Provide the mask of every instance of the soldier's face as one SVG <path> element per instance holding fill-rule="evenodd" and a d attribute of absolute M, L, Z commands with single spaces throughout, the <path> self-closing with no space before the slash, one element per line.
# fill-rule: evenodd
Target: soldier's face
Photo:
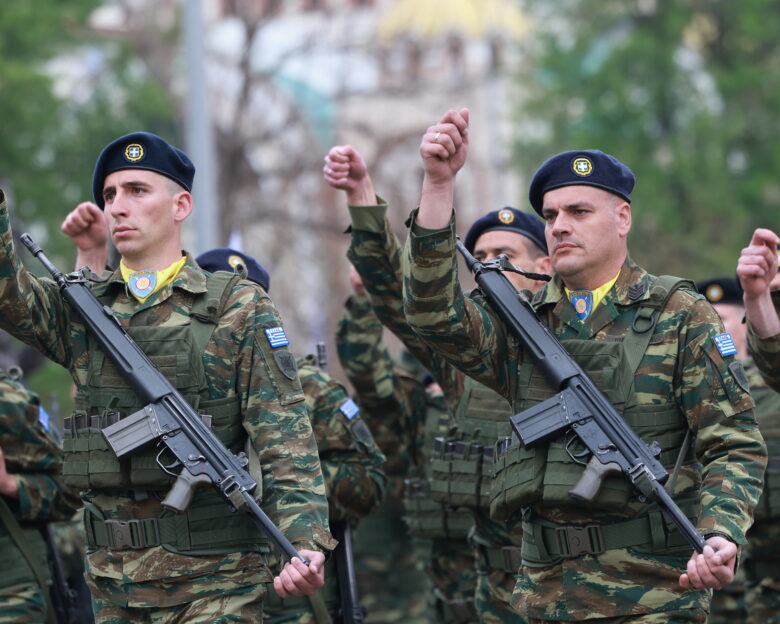
<path fill-rule="evenodd" d="M 504 253 L 511 263 L 519 268 L 529 272 L 544 273 L 550 273 L 550 261 L 548 256 L 532 253 L 532 242 L 524 236 L 513 232 L 500 230 L 491 230 L 480 235 L 475 244 L 473 254 L 475 258 L 481 261 L 491 260 Z M 544 285 L 544 282 L 528 279 L 516 273 L 504 272 L 504 274 L 517 289 L 529 289 L 535 292 Z"/>
<path fill-rule="evenodd" d="M 617 274 L 627 254 L 626 240 L 631 224 L 630 205 L 617 196 L 595 187 L 580 185 L 572 185 L 549 191 L 544 195 L 542 213 L 545 220 L 545 231 L 553 269 L 561 276 L 567 287 L 593 289 L 607 282 Z"/>
<path fill-rule="evenodd" d="M 166 177 L 151 171 L 128 169 L 111 173 L 105 178 L 103 194 L 105 205 L 105 211 L 112 239 L 117 249 L 132 268 L 142 268 L 133 266 L 133 260 L 143 260 L 160 248 L 170 246 L 173 239 L 178 246 L 177 224 L 187 217 L 183 213 L 179 195 L 187 191 L 177 191 L 176 185 Z"/>

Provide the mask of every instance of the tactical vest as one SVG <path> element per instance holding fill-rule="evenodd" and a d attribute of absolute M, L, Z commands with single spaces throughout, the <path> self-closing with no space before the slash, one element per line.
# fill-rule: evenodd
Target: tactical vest
<path fill-rule="evenodd" d="M 65 420 L 63 445 L 64 455 L 63 474 L 66 484 L 81 490 L 91 489 L 103 492 L 165 490 L 170 488 L 176 478 L 159 466 L 174 463 L 174 457 L 154 444 L 150 444 L 122 460 L 117 459 L 104 440 L 100 430 L 143 408 L 142 403 L 93 339 L 88 337 L 88 376 L 85 389 L 76 394 L 74 416 Z M 239 396 L 210 400 L 202 357 L 238 276 L 223 271 L 207 275 L 207 292 L 195 295 L 189 311 L 189 322 L 183 325 L 127 327 L 126 331 L 170 382 L 201 415 L 219 439 L 236 454 L 244 450 L 247 436 L 242 424 Z M 111 535 L 119 529 L 105 521 L 99 510 L 87 507 L 86 522 L 89 545 L 121 549 L 146 547 L 162 543 L 170 550 L 206 552 L 245 549 L 267 550 L 266 539 L 260 536 L 248 514 L 227 514 L 226 504 L 216 492 L 204 490 L 199 491 L 186 513 L 180 516 L 155 519 L 142 519 L 138 529 L 125 531 L 131 544 L 113 544 Z M 108 291 L 108 283 L 104 282 L 93 286 L 93 294 L 105 305 L 110 306 L 113 298 Z M 155 526 L 146 527 L 149 520 L 154 520 Z M 195 539 L 195 534 L 201 535 L 204 540 Z"/>
<path fill-rule="evenodd" d="M 640 404 L 634 392 L 634 375 L 650 341 L 655 321 L 650 325 L 639 319 L 657 318 L 672 292 L 687 282 L 666 276 L 653 285 L 651 299 L 636 303 L 634 330 L 628 332 L 621 342 L 569 339 L 560 342 L 638 435 L 647 442 L 656 441 L 661 448 L 659 460 L 666 467 L 673 468 L 680 454 L 688 429 L 686 418 L 674 402 L 673 397 L 660 397 L 664 401 L 656 404 Z M 526 449 L 511 437 L 497 443 L 494 488 L 491 500 L 491 517 L 498 520 L 511 518 L 523 508 L 541 504 L 559 507 L 574 506 L 592 509 L 595 517 L 625 508 L 630 499 L 636 499 L 636 493 L 624 475 L 606 477 L 593 502 L 573 501 L 568 493 L 581 478 L 587 456 L 581 443 L 570 437 L 562 436 Z M 520 412 L 546 400 L 555 393 L 528 357 L 515 373 L 517 379 L 515 411 Z M 696 516 L 696 500 L 675 500 L 686 515 L 694 521 Z M 534 540 L 532 527 L 523 524 L 523 558 L 528 554 L 527 540 Z M 662 552 L 669 544 L 663 539 L 653 539 L 652 552 Z M 695 462 L 690 452 L 686 452 L 683 465 L 692 466 Z M 644 535 L 638 536 L 633 544 L 645 543 Z"/>
<path fill-rule="evenodd" d="M 447 436 L 437 437 L 431 466 L 432 472 L 431 488 L 433 499 L 449 505 L 466 507 L 471 509 L 488 508 L 493 476 L 493 448 L 497 439 L 509 435 L 509 417 L 513 414 L 506 399 L 494 391 L 466 376 L 462 396 L 456 409 L 455 420 L 457 427 Z"/>
<path fill-rule="evenodd" d="M 756 405 L 755 412 L 759 427 L 767 446 L 768 454 L 768 463 L 764 478 L 764 489 L 757 505 L 754 510 L 755 522 L 780 518 L 780 393 L 775 391 L 766 384 L 752 360 L 748 360 L 744 362 L 750 385 L 750 392 Z"/>
<path fill-rule="evenodd" d="M 424 438 L 421 442 L 421 451 L 423 458 L 422 466 L 412 470 L 412 475 L 404 481 L 404 518 L 411 536 L 421 538 L 436 538 L 461 539 L 466 537 L 474 521 L 467 509 L 455 509 L 442 501 L 435 500 L 432 496 L 432 482 L 429 468 L 434 448 L 434 443 L 450 428 L 451 417 L 442 397 L 428 397 L 424 426 Z"/>

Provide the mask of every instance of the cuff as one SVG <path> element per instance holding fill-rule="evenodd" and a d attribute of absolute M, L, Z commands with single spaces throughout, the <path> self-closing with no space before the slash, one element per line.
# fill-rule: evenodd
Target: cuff
<path fill-rule="evenodd" d="M 385 228 L 385 221 L 388 205 L 386 201 L 377 196 L 377 204 L 372 206 L 362 206 L 348 205 L 353 230 L 376 232 L 382 232 Z"/>

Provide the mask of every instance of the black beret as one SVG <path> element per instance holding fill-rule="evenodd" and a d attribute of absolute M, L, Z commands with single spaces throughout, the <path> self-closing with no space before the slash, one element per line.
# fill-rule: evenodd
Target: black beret
<path fill-rule="evenodd" d="M 697 290 L 706 297 L 709 302 L 715 304 L 730 304 L 743 305 L 743 292 L 740 284 L 737 278 L 733 277 L 719 277 L 701 281 L 696 283 Z"/>
<path fill-rule="evenodd" d="M 210 272 L 221 271 L 234 272 L 239 265 L 243 265 L 247 271 L 247 278 L 261 285 L 264 290 L 268 291 L 270 286 L 270 277 L 268 272 L 253 257 L 238 251 L 228 248 L 218 248 L 203 253 L 196 258 L 197 264 L 203 269 Z"/>
<path fill-rule="evenodd" d="M 573 185 L 587 185 L 597 187 L 615 194 L 630 202 L 630 195 L 635 185 L 635 178 L 631 170 L 612 156 L 598 150 L 565 151 L 550 158 L 536 171 L 529 188 L 529 200 L 536 213 L 542 214 L 543 197 L 546 192 L 561 187 Z"/>
<path fill-rule="evenodd" d="M 503 209 L 490 212 L 476 220 L 467 232 L 464 241 L 464 246 L 473 254 L 476 242 L 481 235 L 492 230 L 502 230 L 517 233 L 529 239 L 547 255 L 548 250 L 544 232 L 544 223 L 538 218 L 511 207 L 504 207 Z"/>
<path fill-rule="evenodd" d="M 159 136 L 146 132 L 136 132 L 118 138 L 105 147 L 98 157 L 93 175 L 93 196 L 96 203 L 100 208 L 104 208 L 103 192 L 104 180 L 110 174 L 116 171 L 128 169 L 141 169 L 156 172 L 173 180 L 190 192 L 195 172 L 195 168 L 189 157 L 182 151 L 172 146 Z"/>

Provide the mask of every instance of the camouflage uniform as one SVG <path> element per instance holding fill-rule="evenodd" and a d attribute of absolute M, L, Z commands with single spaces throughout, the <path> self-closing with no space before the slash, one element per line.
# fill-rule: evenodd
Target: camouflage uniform
<path fill-rule="evenodd" d="M 421 341 L 409 327 L 403 311 L 401 248 L 386 219 L 387 203 L 381 202 L 376 206 L 350 207 L 352 235 L 348 256 L 362 278 L 382 323 L 397 335 L 440 384 L 455 410 L 453 429 L 442 439 L 433 459 L 433 497 L 472 513 L 473 526 L 470 536 L 474 556 L 454 572 L 459 594 L 473 593 L 480 622 L 488 624 L 523 621 L 510 601 L 520 563 L 521 522 L 497 522 L 489 519 L 489 494 L 492 482 L 493 446 L 498 438 L 509 434 L 510 407 L 507 401 L 488 388 L 469 379 Z M 474 576 L 475 561 L 478 577 Z M 459 453 L 458 448 L 467 449 Z"/>
<path fill-rule="evenodd" d="M 756 335 L 748 320 L 748 348 L 761 374 L 768 385 L 780 393 L 780 335 L 761 338 Z M 780 291 L 772 291 L 772 299 L 775 309 L 780 317 Z"/>
<path fill-rule="evenodd" d="M 48 435 L 38 419 L 39 398 L 20 383 L 19 376 L 0 369 L 0 447 L 4 453 L 7 473 L 12 474 L 18 485 L 19 499 L 4 498 L 2 504 L 9 509 L 21 529 L 26 548 L 47 585 L 51 583 L 50 570 L 45 543 L 39 531 L 40 527 L 49 522 L 69 518 L 80 504 L 77 494 L 63 485 L 61 474 L 62 451 Z M 0 622 L 31 623 L 55 621 L 47 618 L 46 598 L 25 553 L 17 544 L 5 522 L 0 518 L 0 554 L 2 561 L 0 568 Z"/>
<path fill-rule="evenodd" d="M 367 297 L 352 295 L 348 300 L 337 331 L 336 342 L 340 361 L 355 390 L 358 403 L 378 445 L 387 457 L 385 469 L 389 482 L 388 495 L 377 513 L 364 520 L 355 535 L 355 551 L 362 605 L 367 609 L 367 623 L 385 624 L 395 622 L 421 624 L 426 621 L 425 614 L 428 582 L 425 575 L 416 563 L 415 548 L 403 520 L 403 480 L 415 454 L 411 443 L 414 436 L 408 433 L 419 429 L 424 418 L 426 399 L 421 383 L 395 366 L 381 338 L 382 326 L 372 312 Z M 418 543 L 417 548 L 430 545 Z"/>
<path fill-rule="evenodd" d="M 76 413 L 66 426 L 64 475 L 67 483 L 79 484 L 85 504 L 85 526 L 89 548 L 85 563 L 97 621 L 138 622 L 152 609 L 157 617 L 177 617 L 191 621 L 260 621 L 265 583 L 272 579 L 265 560 L 269 545 L 246 514 L 230 514 L 212 488 L 198 489 L 187 512 L 175 516 L 163 511 L 160 499 L 172 482 L 155 461 L 155 453 L 139 453 L 120 463 L 101 442 L 99 426 L 138 409 L 138 399 L 95 345 L 62 298 L 54 282 L 28 274 L 15 254 L 4 197 L 0 206 L 0 229 L 3 251 L 0 261 L 0 326 L 70 371 L 76 386 Z M 225 286 L 221 300 L 204 299 L 209 292 L 207 276 L 189 257 L 176 277 L 142 304 L 130 296 L 119 271 L 89 286 L 189 401 L 213 417 L 212 428 L 236 453 L 246 447 L 247 438 L 259 458 L 262 475 L 257 492 L 268 515 L 298 549 L 332 548 L 322 473 L 293 357 L 284 346 L 273 347 L 263 328 L 277 335 L 282 323 L 272 303 L 259 286 L 236 280 Z M 192 333 L 210 327 L 204 349 L 197 349 Z"/>
<path fill-rule="evenodd" d="M 375 511 L 379 506 L 384 494 L 386 478 L 380 466 L 384 463 L 384 456 L 376 445 L 369 430 L 343 386 L 317 367 L 316 357 L 311 355 L 298 361 L 298 368 L 307 408 L 318 447 L 329 503 L 329 517 L 331 522 L 345 520 L 354 522 Z M 320 624 L 313 612 L 309 597 L 278 598 L 269 585 L 264 610 L 266 624 Z M 330 556 L 325 569 L 326 585 L 317 592 L 332 617 L 337 618 L 339 607 L 339 598 L 335 565 L 335 556 Z"/>
<path fill-rule="evenodd" d="M 685 456 L 672 496 L 704 535 L 720 533 L 743 545 L 753 509 L 761 490 L 766 451 L 753 414 L 743 370 L 734 357 L 722 358 L 712 338 L 723 331 L 719 317 L 702 296 L 678 289 L 657 318 L 652 338 L 633 371 L 621 342 L 627 340 L 637 307 L 652 296 L 656 280 L 627 259 L 610 293 L 585 321 L 579 321 L 558 277 L 533 297 L 533 304 L 543 320 L 640 434 L 661 443 L 661 461 L 671 468 L 680 454 L 688 427 L 695 431 L 694 458 Z M 495 518 L 523 517 L 523 567 L 512 599 L 530 621 L 566 621 L 599 618 L 603 621 L 705 621 L 711 592 L 682 589 L 677 581 L 693 550 L 653 507 L 639 501 L 625 478 L 607 478 L 592 505 L 574 503 L 567 494 L 583 470 L 566 454 L 566 440 L 560 439 L 528 449 L 518 444 L 498 444 L 491 515 Z M 426 341 L 460 369 L 509 398 L 516 412 L 555 394 L 477 290 L 471 299 L 464 297 L 458 282 L 453 218 L 449 228 L 428 231 L 413 224 L 407 247 L 409 266 L 405 286 L 405 307 L 410 325 Z M 584 554 L 577 554 L 570 536 L 579 536 L 587 543 Z"/>

